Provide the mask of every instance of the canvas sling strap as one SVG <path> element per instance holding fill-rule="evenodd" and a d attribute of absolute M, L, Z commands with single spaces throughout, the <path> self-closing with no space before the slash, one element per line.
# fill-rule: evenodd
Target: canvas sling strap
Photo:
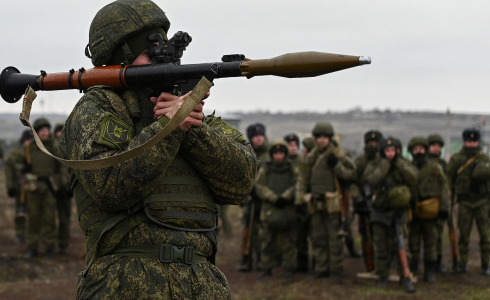
<path fill-rule="evenodd" d="M 46 149 L 29 121 L 32 104 L 37 95 L 33 89 L 29 86 L 26 90 L 23 101 L 23 108 L 19 118 L 24 125 L 30 127 L 32 130 L 35 141 L 37 145 L 43 152 L 62 163 L 74 169 L 83 170 L 96 170 L 110 167 L 134 157 L 155 145 L 162 140 L 177 128 L 204 97 L 213 85 L 212 81 L 203 76 L 202 78 L 194 88 L 184 102 L 174 117 L 152 138 L 143 144 L 130 150 L 121 153 L 110 157 L 100 159 L 88 160 L 68 160 L 62 159 L 53 155 Z"/>
<path fill-rule="evenodd" d="M 462 166 L 458 169 L 457 174 L 458 175 L 463 172 L 464 168 L 465 169 L 475 161 L 477 157 L 483 154 L 483 151 L 480 151 L 472 157 Z"/>

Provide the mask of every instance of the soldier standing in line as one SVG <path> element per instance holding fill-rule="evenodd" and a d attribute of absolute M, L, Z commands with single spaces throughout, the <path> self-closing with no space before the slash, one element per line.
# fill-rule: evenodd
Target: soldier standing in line
<path fill-rule="evenodd" d="M 255 184 L 258 195 L 262 201 L 260 217 L 261 225 L 260 231 L 261 251 L 261 257 L 260 268 L 262 271 L 261 277 L 268 277 L 272 275 L 272 271 L 276 254 L 275 250 L 277 238 L 281 237 L 282 266 L 285 277 L 291 277 L 296 269 L 297 257 L 297 249 L 296 245 L 297 237 L 297 218 L 294 203 L 294 194 L 295 184 L 298 174 L 297 168 L 288 159 L 288 147 L 286 143 L 282 141 L 276 141 L 270 144 L 269 152 L 271 160 L 264 164 L 258 173 Z"/>
<path fill-rule="evenodd" d="M 442 148 L 444 145 L 444 141 L 441 135 L 437 134 L 431 134 L 427 137 L 427 141 L 429 145 L 429 159 L 436 161 L 441 167 L 445 174 L 447 165 L 446 161 L 441 157 Z M 437 252 L 437 257 L 435 269 L 435 273 L 446 273 L 446 269 L 443 263 L 442 256 L 443 258 L 443 238 L 445 223 L 443 222 L 437 222 L 437 246 L 436 244 Z M 449 210 L 449 214 L 452 214 L 451 210 Z"/>
<path fill-rule="evenodd" d="M 56 195 L 56 203 L 58 214 L 58 254 L 67 254 L 67 247 L 69 246 L 70 234 L 70 225 L 72 204 L 71 200 L 72 196 L 71 191 L 69 184 L 65 186 L 60 186 Z M 55 141 L 58 144 L 64 125 L 65 124 L 59 123 L 55 125 L 53 132 Z M 66 167 L 62 166 L 63 177 L 64 175 L 66 177 L 65 182 L 69 183 L 69 176 L 68 171 Z"/>
<path fill-rule="evenodd" d="M 294 133 L 290 133 L 284 137 L 284 139 L 288 146 L 288 159 L 292 162 L 295 167 L 299 167 L 300 161 L 301 163 L 301 156 L 299 153 L 299 137 L 295 134 Z"/>
<path fill-rule="evenodd" d="M 368 164 L 379 156 L 379 142 L 383 135 L 378 131 L 370 130 L 364 134 L 364 154 L 355 159 L 355 163 L 357 170 L 357 179 L 356 184 L 351 184 L 351 194 L 354 201 L 354 207 L 355 211 L 358 215 L 359 220 L 358 224 L 359 234 L 361 235 L 362 241 L 363 256 L 367 271 L 369 272 L 374 270 L 374 261 L 373 234 L 370 219 L 370 214 L 372 207 L 372 202 L 373 190 L 371 186 L 365 182 L 364 175 L 365 170 Z"/>
<path fill-rule="evenodd" d="M 310 219 L 307 210 L 307 205 L 302 201 L 298 203 L 295 199 L 296 210 L 298 218 L 298 227 L 297 250 L 298 254 L 297 271 L 300 272 L 305 272 L 305 273 L 309 271 L 309 260 L 308 253 L 309 255 L 308 238 L 310 235 Z M 311 137 L 306 137 L 302 142 L 303 147 L 302 150 L 302 154 L 298 168 L 301 168 L 301 164 L 305 162 L 307 154 L 315 147 L 315 140 Z M 311 193 L 308 190 L 307 193 Z"/>
<path fill-rule="evenodd" d="M 316 140 L 316 147 L 309 153 L 300 169 L 300 175 L 296 187 L 296 203 L 306 202 L 310 206 L 311 220 L 311 234 L 315 263 L 312 278 L 330 277 L 336 280 L 340 279 L 344 269 L 343 264 L 343 244 L 342 237 L 338 234 L 341 228 L 342 191 L 339 180 L 348 181 L 355 180 L 356 176 L 354 163 L 338 148 L 331 143 L 334 132 L 331 123 L 321 122 L 314 126 L 312 133 Z"/>
<path fill-rule="evenodd" d="M 60 186 L 67 186 L 66 177 L 62 176 L 63 167 L 58 161 L 50 157 L 39 149 L 35 143 L 31 143 L 26 149 L 25 155 L 23 158 L 25 165 L 23 169 L 27 199 L 28 224 L 27 231 L 27 237 L 28 251 L 26 255 L 27 258 L 35 258 L 38 254 L 38 244 L 42 239 L 46 248 L 45 259 L 52 260 L 54 256 L 54 250 L 56 239 L 56 201 L 55 196 L 59 190 Z M 33 127 L 46 148 L 55 155 L 60 157 L 61 155 L 58 145 L 51 136 L 50 131 L 51 126 L 48 120 L 44 118 L 40 118 L 35 121 Z"/>
<path fill-rule="evenodd" d="M 242 204 L 245 206 L 243 217 L 244 229 L 244 233 L 242 249 L 242 257 L 239 268 L 239 272 L 248 272 L 253 270 L 254 262 L 257 270 L 260 263 L 260 242 L 259 237 L 260 221 L 261 201 L 256 191 L 255 184 L 247 198 L 245 203 Z M 268 160 L 269 156 L 267 152 L 268 148 L 268 144 L 266 136 L 266 127 L 261 123 L 255 123 L 257 124 L 252 124 L 247 127 L 247 136 L 252 146 L 258 161 L 257 168 L 257 172 Z M 245 248 L 248 254 L 243 254 Z"/>
<path fill-rule="evenodd" d="M 217 205 L 238 205 L 248 194 L 253 186 L 257 165 L 254 153 L 240 132 L 214 115 L 204 116 L 202 100 L 170 134 L 146 150 L 107 168 L 87 171 L 70 168 L 70 175 L 80 226 L 87 238 L 86 267 L 79 275 L 77 299 L 231 299 L 229 286 L 223 273 L 214 265 L 217 242 L 215 231 L 217 220 Z M 175 117 L 188 95 L 179 96 L 146 88 L 119 90 L 104 86 L 95 86 L 87 90 L 66 121 L 60 140 L 60 148 L 65 159 L 91 161 L 125 153 L 152 139 Z M 95 66 L 128 64 L 137 65 L 151 65 L 154 51 L 148 51 L 149 47 L 157 46 L 148 38 L 157 35 L 166 42 L 170 23 L 164 12 L 150 0 L 119 0 L 103 6 L 92 20 L 86 52 Z"/>
<path fill-rule="evenodd" d="M 413 219 L 410 224 L 409 245 L 411 256 L 411 262 L 410 267 L 411 271 L 414 275 L 418 275 L 418 269 L 420 253 L 420 245 L 423 241 L 424 265 L 424 282 L 434 283 L 436 280 L 434 274 L 437 261 L 437 255 L 436 246 L 438 233 L 437 232 L 437 223 L 442 223 L 448 219 L 450 202 L 449 189 L 445 174 L 441 167 L 436 161 L 428 159 L 428 150 L 429 146 L 425 138 L 421 137 L 413 137 L 408 144 L 408 150 L 412 155 L 413 159 L 413 163 L 419 171 L 418 182 L 415 197 L 415 207 L 413 207 Z"/>
<path fill-rule="evenodd" d="M 414 190 L 417 182 L 417 171 L 407 160 L 400 159 L 397 149 L 399 148 L 398 143 L 394 138 L 388 138 L 380 140 L 380 157 L 370 162 L 367 166 L 363 177 L 366 183 L 370 185 L 373 189 L 375 198 L 371 215 L 371 220 L 373 229 L 375 248 L 375 259 L 376 273 L 379 277 L 377 286 L 383 288 L 387 288 L 389 272 L 393 254 L 397 252 L 397 246 L 395 241 L 396 233 L 396 223 L 401 228 L 404 244 L 408 246 L 407 239 L 408 234 L 407 225 L 407 211 L 410 205 L 411 195 L 410 190 Z M 407 292 L 414 292 L 415 290 L 412 281 L 408 278 L 404 278 L 403 273 L 401 268 L 399 268 L 400 279 Z M 407 252 L 407 258 L 409 261 L 409 256 Z"/>
<path fill-rule="evenodd" d="M 25 242 L 26 230 L 26 196 L 24 187 L 22 170 L 25 162 L 24 159 L 26 155 L 26 149 L 33 139 L 32 132 L 30 129 L 24 131 L 20 139 L 20 143 L 7 157 L 5 169 L 6 185 L 9 197 L 15 198 L 16 204 L 15 230 L 16 239 L 19 244 L 23 244 Z"/>
<path fill-rule="evenodd" d="M 481 274 L 484 276 L 490 276 L 489 264 L 490 254 L 490 205 L 489 200 L 490 188 L 490 158 L 481 150 L 480 143 L 480 132 L 476 129 L 470 128 L 464 130 L 462 135 L 463 139 L 463 146 L 461 150 L 452 156 L 447 166 L 447 174 L 450 184 L 452 195 L 458 198 L 453 203 L 459 203 L 458 223 L 459 233 L 458 248 L 460 256 L 460 260 L 458 268 L 458 273 L 468 273 L 467 266 L 469 252 L 469 244 L 473 221 L 475 221 L 477 226 L 480 238 L 481 264 Z"/>

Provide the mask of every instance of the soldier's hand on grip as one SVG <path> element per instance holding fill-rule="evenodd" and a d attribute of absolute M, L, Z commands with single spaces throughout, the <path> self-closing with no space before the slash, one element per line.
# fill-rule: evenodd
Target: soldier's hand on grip
<path fill-rule="evenodd" d="M 281 197 L 279 197 L 275 203 L 274 205 L 278 208 L 280 209 L 284 208 L 287 203 L 287 200 L 285 198 Z"/>

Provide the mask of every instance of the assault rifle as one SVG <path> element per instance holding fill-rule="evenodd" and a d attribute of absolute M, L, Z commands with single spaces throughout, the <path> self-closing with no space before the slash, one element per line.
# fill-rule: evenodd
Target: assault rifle
<path fill-rule="evenodd" d="M 448 232 L 452 258 L 452 266 L 453 272 L 456 272 L 458 267 L 458 258 L 459 258 L 458 254 L 456 237 L 456 233 L 454 221 L 453 216 L 453 205 L 451 205 L 449 216 L 447 221 L 448 227 Z"/>
<path fill-rule="evenodd" d="M 147 51 L 153 64 L 147 65 L 130 65 L 126 64 L 97 67 L 90 69 L 81 68 L 77 70 L 73 69 L 64 73 L 48 73 L 42 70 L 40 75 L 21 74 L 19 70 L 14 67 L 7 67 L 0 73 L 0 95 L 6 101 L 12 103 L 17 102 L 29 86 L 35 91 L 77 89 L 83 92 L 92 86 L 101 85 L 111 86 L 116 89 L 125 89 L 141 87 L 151 87 L 157 92 L 169 92 L 177 95 L 184 94 L 193 89 L 201 78 L 211 72 L 214 78 L 223 78 L 244 76 L 250 78 L 257 76 L 270 75 L 290 78 L 313 77 L 357 66 L 371 63 L 370 57 L 360 56 L 353 56 L 315 52 L 307 52 L 291 53 L 268 59 L 251 60 L 240 54 L 224 55 L 221 62 L 181 65 L 181 57 L 192 39 L 187 32 L 178 31 L 166 44 L 160 34 L 153 34 L 148 37 L 149 42 L 159 42 Z"/>

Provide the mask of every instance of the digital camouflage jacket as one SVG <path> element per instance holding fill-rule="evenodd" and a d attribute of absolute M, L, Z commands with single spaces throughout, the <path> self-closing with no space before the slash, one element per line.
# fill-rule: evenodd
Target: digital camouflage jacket
<path fill-rule="evenodd" d="M 78 291 L 78 299 L 162 299 L 229 299 L 229 288 L 223 274 L 211 264 L 162 263 L 157 259 L 109 255 L 114 248 L 123 245 L 155 245 L 168 244 L 178 247 L 190 246 L 210 259 L 215 250 L 216 238 L 200 232 L 168 229 L 150 220 L 141 208 L 105 231 L 101 231 L 108 221 L 127 213 L 143 200 L 157 198 L 159 206 L 155 211 L 164 221 L 177 227 L 196 228 L 209 227 L 208 215 L 216 212 L 214 204 L 239 204 L 249 192 L 254 182 L 257 162 L 253 152 L 239 132 L 216 117 L 210 116 L 205 118 L 202 128 L 191 128 L 186 134 L 178 128 L 161 141 L 141 154 L 109 168 L 91 171 L 71 170 L 71 183 L 75 198 L 80 226 L 87 236 L 87 263 L 91 268 L 81 273 Z M 78 103 L 66 122 L 60 141 L 60 148 L 65 159 L 87 160 L 103 158 L 132 149 L 147 141 L 163 128 L 166 117 L 155 122 L 149 89 L 134 89 L 119 93 L 107 87 L 95 87 L 88 90 Z"/>

